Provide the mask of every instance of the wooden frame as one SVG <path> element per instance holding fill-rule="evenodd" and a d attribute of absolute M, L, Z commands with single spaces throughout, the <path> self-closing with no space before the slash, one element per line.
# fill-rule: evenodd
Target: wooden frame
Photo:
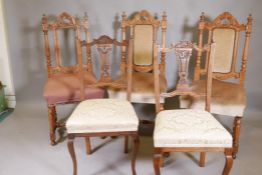
<path fill-rule="evenodd" d="M 198 47 L 189 42 L 182 41 L 175 45 L 175 49 L 176 55 L 179 60 L 179 79 L 176 90 L 169 93 L 164 93 L 160 95 L 167 97 L 172 97 L 178 95 L 190 95 L 195 97 L 205 95 L 206 99 L 206 103 L 205 107 L 206 111 L 210 111 L 211 94 L 212 84 L 212 70 L 215 44 L 212 44 L 206 47 Z M 214 147 L 183 147 L 154 147 L 154 158 L 153 162 L 155 174 L 160 175 L 160 167 L 163 162 L 163 155 L 172 152 L 201 152 L 201 158 L 200 165 L 203 165 L 204 160 L 204 156 L 206 152 L 224 152 L 226 160 L 226 163 L 222 175 L 228 175 L 231 169 L 233 162 L 232 153 L 234 148 Z M 207 83 L 206 88 L 207 90 L 205 94 L 199 94 L 190 89 L 189 83 L 187 79 L 188 73 L 188 64 L 193 48 L 200 52 L 206 51 L 210 54 L 210 59 L 208 60 L 207 75 Z M 157 113 L 165 109 L 164 108 L 159 101 L 160 99 L 158 68 L 158 64 L 154 64 L 155 86 L 156 97 L 157 107 Z"/>
<path fill-rule="evenodd" d="M 120 42 L 105 35 L 95 39 L 91 42 L 82 41 L 80 46 L 86 46 L 90 51 L 92 46 L 96 47 L 98 52 L 101 59 L 101 76 L 98 82 L 89 86 L 92 87 L 104 87 L 127 88 L 127 100 L 130 101 L 131 95 L 132 76 L 131 71 L 132 67 L 131 62 L 131 58 L 128 58 L 128 64 L 127 68 L 128 68 L 127 80 L 127 85 L 120 82 L 114 81 L 110 76 L 109 69 L 110 65 L 108 60 L 110 51 L 112 51 L 112 45 L 123 47 L 121 46 L 128 46 L 127 41 Z M 82 137 L 86 138 L 87 145 L 86 146 L 88 152 L 91 148 L 89 137 L 101 137 L 112 136 L 110 137 L 119 136 L 125 136 L 125 143 L 124 152 L 128 153 L 127 152 L 128 148 L 128 136 L 133 137 L 133 143 L 134 147 L 131 164 L 132 174 L 136 175 L 135 164 L 139 146 L 139 140 L 138 131 L 124 131 L 119 132 L 108 132 L 86 133 L 68 133 L 68 149 L 72 159 L 73 163 L 73 174 L 76 175 L 77 173 L 77 163 L 74 148 L 73 142 L 76 137 Z M 82 83 L 81 94 L 81 99 L 84 100 L 84 85 L 85 87 L 84 78 L 84 65 L 81 60 L 79 63 L 80 70 L 79 75 Z M 77 49 L 81 49 L 80 47 Z M 81 50 L 79 53 L 81 54 Z"/>
<path fill-rule="evenodd" d="M 58 30 L 70 29 L 74 30 L 75 38 L 75 42 L 77 46 L 77 38 L 79 38 L 81 34 L 81 31 L 83 31 L 85 35 L 86 41 L 90 41 L 89 35 L 89 31 L 88 18 L 86 13 L 82 20 L 77 19 L 65 11 L 56 17 L 55 21 L 51 22 L 48 19 L 46 15 L 43 15 L 42 20 L 42 28 L 44 35 L 44 40 L 46 60 L 46 64 L 47 68 L 48 78 L 51 78 L 58 74 L 75 74 L 79 72 L 79 69 L 77 65 L 71 66 L 63 66 L 61 63 L 61 59 L 60 44 L 58 36 Z M 48 104 L 48 112 L 50 132 L 50 137 L 51 145 L 56 145 L 56 130 L 59 128 L 64 128 L 65 126 L 64 122 L 58 122 L 57 119 L 56 105 L 66 104 L 68 103 L 72 103 L 72 101 L 62 103 L 54 104 Z M 84 64 L 85 70 L 92 73 L 93 70 L 92 65 L 92 61 L 89 54 L 86 66 Z M 54 58 L 52 58 L 51 50 L 50 37 L 49 33 L 53 34 L 54 42 Z M 79 57 L 79 53 L 78 52 L 76 56 L 77 58 L 77 62 L 83 58 Z M 85 52 L 90 53 L 88 50 Z"/>
<path fill-rule="evenodd" d="M 240 24 L 234 16 L 228 12 L 224 12 L 216 18 L 211 22 L 205 22 L 205 17 L 203 12 L 201 16 L 200 15 L 200 19 L 198 27 L 199 31 L 198 39 L 198 45 L 200 48 L 203 44 L 203 39 L 204 31 L 208 31 L 208 43 L 211 43 L 212 38 L 214 29 L 233 29 L 235 32 L 235 40 L 233 48 L 233 56 L 232 60 L 231 71 L 227 73 L 223 73 L 215 72 L 213 74 L 213 78 L 220 80 L 224 80 L 232 78 L 238 79 L 239 86 L 244 87 L 244 84 L 246 76 L 246 72 L 248 57 L 248 49 L 250 44 L 250 40 L 252 29 L 252 22 L 253 18 L 250 14 L 247 19 L 247 24 Z M 241 116 L 235 116 L 233 127 L 233 133 L 232 133 L 234 140 L 234 146 L 233 157 L 235 158 L 238 151 L 239 143 L 240 132 L 241 122 Z M 207 66 L 206 63 L 203 69 L 201 66 L 202 53 L 198 51 L 196 60 L 194 76 L 194 80 L 200 80 L 201 76 L 206 74 Z M 240 43 L 240 36 L 241 32 L 245 32 L 245 39 L 243 47 L 241 65 L 239 73 L 236 69 L 238 58 L 238 51 Z"/>

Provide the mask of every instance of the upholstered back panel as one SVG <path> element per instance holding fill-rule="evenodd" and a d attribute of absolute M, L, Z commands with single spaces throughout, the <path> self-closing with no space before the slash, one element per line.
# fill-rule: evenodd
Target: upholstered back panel
<path fill-rule="evenodd" d="M 153 26 L 151 25 L 136 25 L 134 28 L 134 63 L 135 65 L 144 66 L 152 65 L 153 59 Z"/>
<path fill-rule="evenodd" d="M 218 28 L 213 30 L 213 39 L 216 44 L 216 49 L 214 61 L 214 65 L 213 72 L 226 73 L 230 72 L 233 59 L 234 46 L 235 40 L 235 30 L 231 29 L 226 29 Z"/>

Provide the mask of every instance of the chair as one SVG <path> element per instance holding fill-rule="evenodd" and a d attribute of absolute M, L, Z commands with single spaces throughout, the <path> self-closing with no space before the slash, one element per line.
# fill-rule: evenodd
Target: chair
<path fill-rule="evenodd" d="M 73 39 L 73 45 L 77 44 L 75 38 L 79 37 L 83 28 L 87 39 L 89 42 L 89 36 L 87 16 L 86 15 L 82 21 L 75 19 L 76 18 L 65 12 L 57 16 L 54 22 L 50 22 L 46 16 L 44 15 L 42 19 L 42 27 L 44 35 L 44 39 L 46 60 L 48 78 L 45 84 L 43 95 L 47 103 L 48 109 L 48 113 L 50 129 L 50 137 L 51 145 L 55 145 L 56 141 L 56 128 L 64 128 L 64 122 L 57 122 L 56 106 L 58 105 L 79 102 L 80 100 L 80 84 L 77 74 L 79 70 L 78 69 L 77 65 L 63 65 L 63 61 L 65 61 L 65 58 L 63 58 L 62 52 L 66 43 L 63 43 L 62 48 L 60 44 L 61 39 L 63 39 L 59 32 L 64 32 L 64 37 L 68 33 L 68 38 L 66 38 L 68 42 L 67 44 L 70 44 L 70 39 Z M 88 59 L 85 65 L 85 69 L 86 73 L 85 75 L 86 83 L 89 84 L 95 83 L 97 81 L 92 71 L 92 60 Z M 99 98 L 103 97 L 104 91 L 98 88 L 86 88 L 85 93 L 85 98 L 90 99 L 95 98 Z M 74 60 L 80 59 L 78 53 L 76 53 L 72 60 L 66 60 L 68 62 Z M 73 38 L 69 38 L 70 30 L 74 32 Z M 50 33 L 53 34 L 53 38 L 49 35 Z"/>
<path fill-rule="evenodd" d="M 113 48 L 113 46 L 127 46 L 127 41 L 119 42 L 104 35 L 99 38 L 89 43 L 83 41 L 82 44 L 91 50 L 92 46 L 96 47 L 100 58 L 101 76 L 97 83 L 88 86 L 91 87 L 104 87 L 127 88 L 127 100 L 102 98 L 103 99 L 94 99 L 84 100 L 84 88 L 86 84 L 84 77 L 84 71 L 80 71 L 80 78 L 82 83 L 81 92 L 81 98 L 83 101 L 78 105 L 69 118 L 66 123 L 66 126 L 68 134 L 68 148 L 73 161 L 74 171 L 73 175 L 77 175 L 77 168 L 73 142 L 76 137 L 83 137 L 89 139 L 89 137 L 123 136 L 128 137 L 133 137 L 134 151 L 133 149 L 132 164 L 132 174 L 136 175 L 135 162 L 139 144 L 138 129 L 138 119 L 130 101 L 131 94 L 132 76 L 131 68 L 132 68 L 131 62 L 132 62 L 131 58 L 128 59 L 128 64 L 127 82 L 122 82 L 117 80 L 113 80 L 110 76 L 110 70 L 109 55 Z M 83 63 L 80 63 L 79 67 L 82 67 Z M 126 144 L 125 149 L 126 151 Z"/>
<path fill-rule="evenodd" d="M 133 69 L 135 70 L 133 74 L 133 80 L 132 95 L 131 102 L 138 103 L 148 103 L 155 104 L 154 89 L 154 80 L 152 72 L 153 68 L 153 60 L 154 52 L 161 51 L 160 73 L 161 88 L 161 92 L 167 92 L 167 82 L 165 76 L 165 57 L 167 49 L 165 44 L 166 40 L 167 16 L 163 12 L 162 21 L 155 19 L 147 10 L 143 10 L 134 14 L 132 18 L 127 20 L 126 14 L 123 12 L 121 25 L 122 33 L 122 40 L 126 40 L 126 38 L 133 39 L 133 45 L 132 43 L 133 50 L 131 54 L 133 58 Z M 126 60 L 125 56 L 127 49 L 126 47 L 122 47 L 121 71 L 121 75 L 117 78 L 124 80 L 125 82 L 126 66 Z M 126 97 L 125 91 L 121 91 L 113 89 L 109 89 L 108 93 L 111 98 L 122 99 Z M 161 46 L 155 47 L 153 46 L 157 44 L 157 30 L 161 27 L 162 31 Z M 165 99 L 161 99 L 162 104 Z"/>
<path fill-rule="evenodd" d="M 154 68 L 155 82 L 157 115 L 155 122 L 154 135 L 153 134 L 154 144 L 154 169 L 156 175 L 160 175 L 160 166 L 163 153 L 178 152 L 224 152 L 226 160 L 226 163 L 223 171 L 223 175 L 228 175 L 233 163 L 232 153 L 233 149 L 232 144 L 233 140 L 231 134 L 211 115 L 210 110 L 212 83 L 212 69 L 215 45 L 214 43 L 203 48 L 193 47 L 195 48 L 203 52 L 207 50 L 210 55 L 207 68 L 207 79 L 205 88 L 206 90 L 200 94 L 194 90 L 194 88 L 190 86 L 188 80 L 187 81 L 189 59 L 193 48 L 192 43 L 183 41 L 175 45 L 175 50 L 179 65 L 179 80 L 175 91 L 161 94 L 163 97 L 172 97 L 178 95 L 189 95 L 197 98 L 204 95 L 205 97 L 205 110 L 187 109 L 164 110 L 160 102 L 160 93 L 158 70 L 158 66 L 156 63 Z"/>
<path fill-rule="evenodd" d="M 247 24 L 240 24 L 233 15 L 227 12 L 224 12 L 211 22 L 206 22 L 203 14 L 201 15 L 199 25 L 199 35 L 198 46 L 201 47 L 204 42 L 204 32 L 208 32 L 208 36 L 207 43 L 211 43 L 212 38 L 216 44 L 216 52 L 214 57 L 213 82 L 211 109 L 211 113 L 234 117 L 233 130 L 232 134 L 233 136 L 233 147 L 234 145 L 233 157 L 235 158 L 238 151 L 239 139 L 240 133 L 241 119 L 243 116 L 246 105 L 246 94 L 244 86 L 244 82 L 246 77 L 246 71 L 248 56 L 248 51 L 252 26 L 252 19 L 251 14 L 247 20 Z M 194 81 L 193 85 L 198 92 L 203 91 L 204 86 L 203 82 L 199 82 L 202 76 L 206 75 L 207 71 L 207 62 L 202 61 L 202 53 L 198 51 L 197 55 L 194 74 Z M 180 108 L 204 109 L 204 98 L 194 99 L 183 95 L 180 99 Z M 238 53 L 240 49 L 240 46 L 243 46 L 242 53 L 243 51 L 240 71 L 238 68 Z M 245 33 L 245 42 L 241 45 L 240 39 L 241 33 Z M 234 78 L 238 81 L 225 81 L 233 78 Z M 209 59 L 207 54 L 206 60 Z"/>

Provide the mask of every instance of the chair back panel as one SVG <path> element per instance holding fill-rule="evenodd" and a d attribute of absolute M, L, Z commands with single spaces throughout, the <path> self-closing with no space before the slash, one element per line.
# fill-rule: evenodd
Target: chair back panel
<path fill-rule="evenodd" d="M 81 91 L 81 99 L 85 100 L 84 99 L 84 92 L 85 86 L 92 87 L 99 87 L 103 88 L 110 87 L 122 89 L 126 89 L 128 90 L 127 97 L 128 101 L 130 98 L 131 88 L 127 88 L 132 86 L 131 85 L 131 74 L 127 74 L 127 82 L 117 81 L 113 80 L 111 76 L 110 70 L 112 65 L 111 65 L 109 60 L 110 58 L 110 54 L 112 53 L 113 47 L 117 47 L 121 48 L 123 46 L 128 46 L 127 41 L 120 42 L 105 35 L 98 37 L 98 39 L 94 39 L 92 42 L 80 41 L 82 47 L 87 47 L 87 50 L 92 50 L 92 47 L 95 47 L 96 49 L 100 65 L 100 77 L 96 83 L 93 83 L 89 85 L 86 85 L 84 77 L 84 65 L 82 61 L 81 60 L 79 66 L 81 71 L 80 72 L 79 76 L 81 80 L 81 86 L 82 84 Z M 128 60 L 128 66 L 130 62 L 130 56 Z M 80 49 L 80 54 L 82 51 L 82 49 Z"/>
<path fill-rule="evenodd" d="M 155 89 L 156 107 L 156 111 L 157 113 L 164 109 L 161 103 L 160 102 L 160 96 L 165 97 L 173 97 L 179 95 L 188 95 L 197 98 L 200 96 L 204 96 L 206 97 L 205 106 L 206 111 L 210 111 L 211 96 L 212 84 L 212 72 L 214 62 L 213 62 L 215 54 L 215 43 L 211 43 L 211 44 L 201 48 L 194 45 L 190 42 L 186 41 L 179 41 L 174 47 L 178 64 L 178 82 L 175 90 L 167 93 L 164 93 L 160 94 L 160 85 L 158 73 L 157 72 L 158 66 L 159 65 L 154 63 L 154 69 Z M 200 93 L 194 91 L 196 90 L 192 88 L 188 80 L 188 66 L 192 52 L 193 49 L 195 49 L 199 52 L 207 52 L 210 56 L 208 62 L 208 69 L 206 79 L 207 79 L 206 84 L 206 90 L 204 93 Z"/>
<path fill-rule="evenodd" d="M 215 43 L 216 41 L 216 52 L 214 60 L 214 65 L 213 72 L 226 73 L 232 72 L 231 71 L 232 67 L 234 50 L 235 42 L 235 34 L 236 36 L 235 30 L 231 29 L 229 29 L 217 28 L 213 30 L 213 36 L 212 38 Z"/>
<path fill-rule="evenodd" d="M 127 19 L 126 14 L 123 12 L 121 25 L 122 33 L 122 38 L 124 41 L 127 37 L 129 39 L 133 39 L 132 44 L 133 50 L 132 54 L 133 58 L 133 65 L 134 63 L 133 69 L 139 72 L 149 72 L 153 70 L 154 50 L 158 48 L 153 45 L 157 45 L 157 31 L 160 26 L 162 30 L 161 47 L 162 47 L 161 54 L 161 58 L 160 69 L 163 76 L 165 73 L 165 55 L 166 57 L 165 49 L 167 21 L 167 17 L 165 11 L 162 16 L 162 21 L 158 20 L 147 11 L 143 10 L 136 13 L 129 19 Z M 122 58 L 122 67 L 126 67 L 125 57 L 123 55 Z M 122 55 L 126 53 L 127 49 L 122 47 Z M 128 29 L 130 32 L 129 38 L 128 37 L 127 33 Z"/>
<path fill-rule="evenodd" d="M 134 28 L 134 64 L 138 66 L 147 66 L 152 65 L 153 61 L 153 32 L 154 30 L 152 25 L 136 25 Z"/>
<path fill-rule="evenodd" d="M 213 78 L 220 80 L 225 80 L 231 78 L 235 78 L 239 80 L 239 84 L 243 84 L 245 79 L 246 69 L 248 50 L 250 42 L 250 37 L 252 29 L 252 17 L 253 16 L 249 15 L 247 24 L 240 24 L 233 15 L 228 12 L 225 12 L 221 14 L 211 22 L 205 22 L 204 14 L 201 15 L 199 25 L 198 27 L 199 31 L 199 35 L 198 46 L 201 47 L 203 46 L 203 36 L 204 30 L 208 30 L 208 44 L 210 44 L 213 40 L 216 44 L 216 53 L 214 63 L 214 69 Z M 204 64 L 204 67 L 201 66 L 202 59 L 202 53 L 198 51 L 195 68 L 194 80 L 198 80 L 201 79 L 201 75 L 205 75 L 207 71 L 207 60 Z M 237 67 L 239 59 L 238 58 L 238 52 L 240 44 L 240 38 L 241 32 L 245 32 L 244 48 L 239 50 L 242 50 L 242 54 L 241 67 L 239 72 Z"/>
<path fill-rule="evenodd" d="M 54 21 L 48 20 L 48 18 L 44 15 L 42 19 L 42 27 L 44 34 L 45 53 L 46 57 L 46 61 L 48 73 L 48 77 L 51 77 L 56 74 L 61 73 L 74 73 L 78 72 L 78 68 L 77 63 L 80 58 L 77 52 L 77 38 L 79 38 L 82 30 L 84 32 L 87 39 L 89 40 L 88 22 L 87 15 L 81 20 L 77 19 L 65 11 L 56 17 Z M 72 56 L 76 58 L 75 60 L 63 60 L 66 59 L 62 57 L 66 54 L 62 54 L 63 51 L 68 51 L 66 44 L 68 44 L 68 47 L 71 48 L 75 46 Z M 90 59 L 85 66 L 87 70 L 87 68 L 92 69 L 90 65 Z M 71 37 L 66 39 L 65 36 Z M 69 63 L 73 62 L 73 64 L 64 64 Z M 69 43 L 63 43 L 67 41 Z"/>

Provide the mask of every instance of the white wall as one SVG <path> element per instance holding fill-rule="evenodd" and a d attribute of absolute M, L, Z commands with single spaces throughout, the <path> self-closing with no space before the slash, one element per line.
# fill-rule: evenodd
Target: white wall
<path fill-rule="evenodd" d="M 5 92 L 8 104 L 8 107 L 14 108 L 16 104 L 15 97 L 14 85 L 13 83 L 11 66 L 8 51 L 8 47 L 6 31 L 6 27 L 3 5 L 3 1 L 1 0 L 0 3 L 0 82 L 1 80 L 3 84 L 6 85 Z"/>

